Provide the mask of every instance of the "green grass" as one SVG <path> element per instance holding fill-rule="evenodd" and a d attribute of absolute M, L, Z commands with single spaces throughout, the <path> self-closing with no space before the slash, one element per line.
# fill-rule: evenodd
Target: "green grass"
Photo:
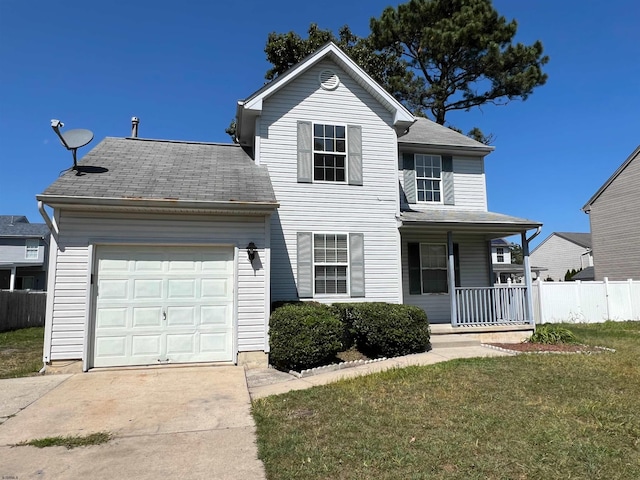
<path fill-rule="evenodd" d="M 252 410 L 258 429 L 259 456 L 265 462 L 268 479 L 568 479 L 640 479 L 640 322 L 610 323 L 598 325 L 569 325 L 580 342 L 614 348 L 617 352 L 588 355 L 535 355 L 459 360 L 429 366 L 399 369 L 254 401 Z"/>
<path fill-rule="evenodd" d="M 111 439 L 111 435 L 106 432 L 100 432 L 82 436 L 71 436 L 61 437 L 63 436 L 49 437 L 23 442 L 16 445 L 17 446 L 33 446 L 39 448 L 62 446 L 70 449 L 78 447 L 103 444 L 107 442 Z"/>
<path fill-rule="evenodd" d="M 0 379 L 5 378 L 11 378 L 35 375 L 42 367 L 44 327 L 32 327 L 13 331 L 0 333 Z"/>

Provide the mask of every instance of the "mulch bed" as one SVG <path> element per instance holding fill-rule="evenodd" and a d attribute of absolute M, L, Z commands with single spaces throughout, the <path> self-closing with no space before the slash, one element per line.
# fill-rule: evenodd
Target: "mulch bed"
<path fill-rule="evenodd" d="M 523 342 L 515 344 L 511 343 L 488 343 L 487 345 L 498 348 L 519 353 L 601 353 L 605 351 L 612 351 L 614 350 L 602 347 L 577 344 L 547 344 Z"/>

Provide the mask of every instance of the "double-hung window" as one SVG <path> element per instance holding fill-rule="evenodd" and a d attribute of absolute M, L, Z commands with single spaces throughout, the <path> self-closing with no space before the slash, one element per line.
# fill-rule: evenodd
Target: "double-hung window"
<path fill-rule="evenodd" d="M 313 124 L 313 181 L 346 182 L 347 162 L 346 135 L 346 129 L 344 125 Z"/>
<path fill-rule="evenodd" d="M 315 294 L 319 295 L 330 294 L 348 294 L 348 271 L 349 265 L 348 242 L 348 236 L 345 234 L 314 234 L 313 241 L 314 288 Z"/>
<path fill-rule="evenodd" d="M 447 249 L 445 244 L 420 244 L 420 259 L 422 282 L 422 293 L 446 293 L 448 289 L 447 258 Z"/>
<path fill-rule="evenodd" d="M 505 259 L 504 258 L 504 248 L 502 247 L 497 247 L 496 249 L 497 259 L 497 263 L 504 263 Z"/>
<path fill-rule="evenodd" d="M 438 155 L 415 154 L 416 193 L 418 202 L 427 202 L 442 203 L 441 185 L 442 169 L 442 158 Z"/>
<path fill-rule="evenodd" d="M 25 259 L 38 259 L 39 243 L 39 239 L 26 239 L 25 247 Z"/>

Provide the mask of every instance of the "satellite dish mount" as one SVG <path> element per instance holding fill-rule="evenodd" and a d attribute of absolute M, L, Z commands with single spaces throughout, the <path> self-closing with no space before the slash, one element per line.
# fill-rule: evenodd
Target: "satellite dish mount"
<path fill-rule="evenodd" d="M 52 118 L 51 123 L 52 128 L 60 139 L 63 146 L 68 150 L 72 151 L 73 159 L 73 165 L 72 169 L 78 171 L 77 160 L 77 149 L 86 145 L 92 141 L 94 135 L 90 130 L 84 129 L 78 129 L 68 130 L 64 133 L 60 132 L 60 128 L 64 127 L 64 124 L 60 121 Z"/>

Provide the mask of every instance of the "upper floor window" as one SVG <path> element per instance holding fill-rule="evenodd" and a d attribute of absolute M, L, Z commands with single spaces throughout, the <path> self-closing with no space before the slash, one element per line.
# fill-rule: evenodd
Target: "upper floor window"
<path fill-rule="evenodd" d="M 415 154 L 416 190 L 418 202 L 428 202 L 441 203 L 441 185 L 442 163 L 441 156 L 433 155 Z"/>
<path fill-rule="evenodd" d="M 496 249 L 497 259 L 497 263 L 504 263 L 505 260 L 504 255 L 504 248 L 502 247 L 497 247 Z"/>
<path fill-rule="evenodd" d="M 37 259 L 38 257 L 39 245 L 39 240 L 37 239 L 26 239 L 26 245 L 25 258 L 28 259 Z"/>
<path fill-rule="evenodd" d="M 313 181 L 346 182 L 347 161 L 346 140 L 346 130 L 345 126 L 324 124 L 314 124 L 313 129 Z"/>

